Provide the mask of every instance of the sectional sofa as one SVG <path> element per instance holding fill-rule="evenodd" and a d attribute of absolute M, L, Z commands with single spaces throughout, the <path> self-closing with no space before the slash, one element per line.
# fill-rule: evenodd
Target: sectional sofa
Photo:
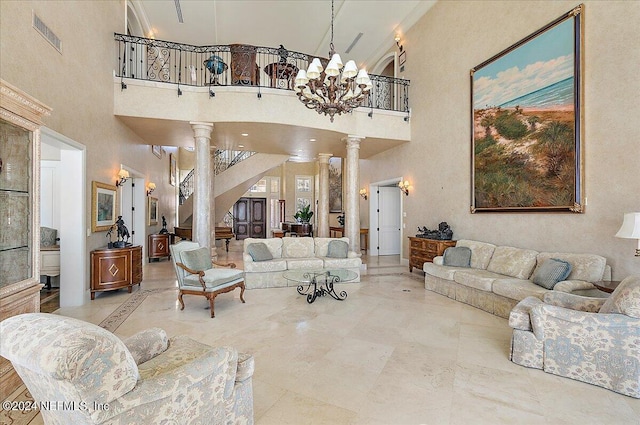
<path fill-rule="evenodd" d="M 340 238 L 300 237 L 285 237 L 264 239 L 248 238 L 244 240 L 243 255 L 246 289 L 297 286 L 297 282 L 289 281 L 283 277 L 283 273 L 288 270 L 301 269 L 325 269 L 330 268 L 351 270 L 357 274 L 357 278 L 350 282 L 360 282 L 360 270 L 362 263 L 360 256 L 350 250 L 345 258 L 331 258 L 327 257 L 330 242 L 334 240 L 344 241 L 348 245 L 350 240 L 346 237 Z M 260 261 L 255 261 L 248 251 L 249 246 L 256 243 L 264 243 L 267 247 L 273 258 L 268 260 Z"/>
<path fill-rule="evenodd" d="M 423 268 L 425 275 L 425 289 L 430 290 L 481 309 L 507 319 L 511 310 L 521 300 L 529 296 L 533 296 L 542 299 L 549 290 L 532 282 L 531 277 L 546 259 L 558 259 L 571 263 L 571 271 L 566 279 L 557 283 L 552 290 L 566 292 L 596 289 L 592 282 L 611 279 L 611 268 L 607 265 L 604 257 L 592 254 L 545 252 L 507 246 L 498 246 L 488 243 L 470 240 L 458 240 L 455 247 L 466 247 L 471 250 L 470 267 L 456 267 L 444 265 L 444 260 L 442 256 L 434 258 L 433 263 L 424 263 Z"/>

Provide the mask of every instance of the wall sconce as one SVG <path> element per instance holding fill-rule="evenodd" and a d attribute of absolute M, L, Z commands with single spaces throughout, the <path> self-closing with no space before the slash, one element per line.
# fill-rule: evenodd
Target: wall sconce
<path fill-rule="evenodd" d="M 130 177 L 128 170 L 120 169 L 117 176 L 118 178 L 116 182 L 116 186 L 120 186 L 124 184 Z"/>
<path fill-rule="evenodd" d="M 398 184 L 398 186 L 402 192 L 404 192 L 408 197 L 409 193 L 409 186 L 410 186 L 409 182 L 405 180 L 404 182 L 402 181 L 401 180 Z"/>
<path fill-rule="evenodd" d="M 365 200 L 367 200 L 368 199 L 367 194 L 367 192 L 365 188 L 361 188 L 359 192 L 360 196 Z"/>
<path fill-rule="evenodd" d="M 631 213 L 625 213 L 624 216 L 623 223 L 621 227 L 615 236 L 619 238 L 638 239 L 638 246 L 635 252 L 635 256 L 640 257 L 640 212 L 633 212 Z"/>
<path fill-rule="evenodd" d="M 404 51 L 403 50 L 403 46 L 399 43 L 401 39 L 400 34 L 396 34 L 394 39 L 398 48 L 399 48 L 400 52 Z"/>
<path fill-rule="evenodd" d="M 156 184 L 152 182 L 149 182 L 147 186 L 147 196 L 149 196 L 156 188 Z"/>

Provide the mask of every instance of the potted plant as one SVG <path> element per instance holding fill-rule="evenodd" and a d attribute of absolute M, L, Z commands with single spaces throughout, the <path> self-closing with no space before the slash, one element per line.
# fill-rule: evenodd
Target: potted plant
<path fill-rule="evenodd" d="M 297 222 L 304 223 L 309 223 L 314 213 L 310 210 L 310 205 L 307 205 L 297 212 L 294 216 Z"/>

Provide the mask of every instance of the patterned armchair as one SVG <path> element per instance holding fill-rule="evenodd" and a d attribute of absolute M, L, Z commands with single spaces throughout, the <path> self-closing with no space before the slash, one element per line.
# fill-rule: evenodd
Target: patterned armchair
<path fill-rule="evenodd" d="M 553 291 L 546 294 L 543 301 L 535 297 L 524 298 L 510 313 L 509 324 L 513 329 L 510 358 L 514 363 L 528 367 L 542 369 L 546 372 L 600 386 L 631 397 L 640 398 L 640 276 L 630 276 L 624 280 L 608 298 L 592 298 Z"/>
<path fill-rule="evenodd" d="M 123 341 L 105 329 L 83 321 L 51 314 L 32 313 L 12 317 L 0 322 L 1 355 L 10 360 L 35 400 L 41 404 L 41 413 L 45 424 L 140 424 L 144 423 L 217 424 L 253 424 L 252 378 L 254 367 L 253 357 L 229 348 L 214 348 L 185 337 L 168 338 L 163 330 L 156 328 L 145 330 Z"/>

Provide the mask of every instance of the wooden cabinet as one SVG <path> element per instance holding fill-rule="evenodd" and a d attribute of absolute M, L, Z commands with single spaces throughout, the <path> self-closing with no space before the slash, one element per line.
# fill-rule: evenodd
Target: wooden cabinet
<path fill-rule="evenodd" d="M 40 129 L 43 117 L 50 114 L 51 109 L 26 93 L 0 79 L 0 255 L 0 321 L 18 314 L 40 312 L 40 258 L 39 254 L 40 238 L 39 212 L 40 208 Z M 7 359 L 0 357 L 0 401 L 4 399 L 23 383 Z"/>
<path fill-rule="evenodd" d="M 95 299 L 95 292 L 103 291 L 116 290 L 123 288 L 128 288 L 128 292 L 131 293 L 133 285 L 140 284 L 142 280 L 142 246 L 131 246 L 131 247 L 107 249 L 98 249 L 91 252 L 91 300 Z"/>
<path fill-rule="evenodd" d="M 432 262 L 434 257 L 443 255 L 446 248 L 455 246 L 457 241 L 451 240 L 437 240 L 414 237 L 409 237 L 410 243 L 409 250 L 410 248 L 409 257 L 409 270 L 412 271 L 413 267 L 419 268 L 421 270 L 425 262 Z"/>
<path fill-rule="evenodd" d="M 159 259 L 163 257 L 167 257 L 170 258 L 170 253 L 169 249 L 170 241 L 169 234 L 150 234 L 148 237 L 148 258 L 150 263 L 152 258 Z"/>

